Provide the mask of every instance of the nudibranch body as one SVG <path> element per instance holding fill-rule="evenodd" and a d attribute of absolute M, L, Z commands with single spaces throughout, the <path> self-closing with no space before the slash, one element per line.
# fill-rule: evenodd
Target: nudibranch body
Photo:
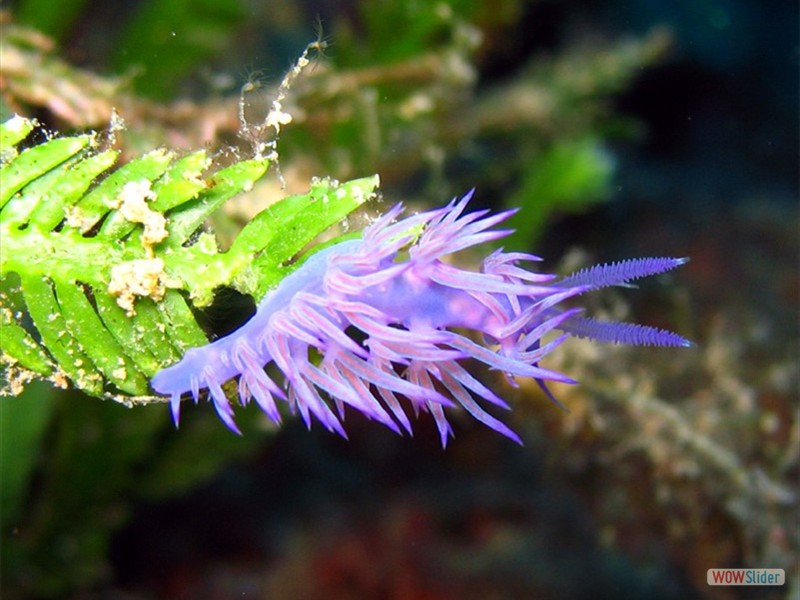
<path fill-rule="evenodd" d="M 253 398 L 272 421 L 282 422 L 277 400 L 283 401 L 310 426 L 313 417 L 330 430 L 346 436 L 343 426 L 346 405 L 398 432 L 413 430 L 405 408 L 432 414 L 444 445 L 453 432 L 444 412 L 458 405 L 484 424 L 520 443 L 518 436 L 481 406 L 481 402 L 508 409 L 508 405 L 467 370 L 465 360 L 474 359 L 504 373 L 513 384 L 513 377 L 533 377 L 555 403 L 546 381 L 576 383 L 571 378 L 540 366 L 540 360 L 570 336 L 593 338 L 599 341 L 641 345 L 690 346 L 691 342 L 672 332 L 636 324 L 597 321 L 580 315 L 581 308 L 560 308 L 562 301 L 602 287 L 627 284 L 636 279 L 668 271 L 686 262 L 680 258 L 643 258 L 592 267 L 563 278 L 529 271 L 518 264 L 541 260 L 534 255 L 497 250 L 485 258 L 478 273 L 444 263 L 444 256 L 508 235 L 509 231 L 490 229 L 514 213 L 465 212 L 472 191 L 444 207 L 397 220 L 404 210 L 399 204 L 366 228 L 361 238 L 336 244 L 314 254 L 263 298 L 254 316 L 238 330 L 203 347 L 190 349 L 181 361 L 155 374 L 151 387 L 170 398 L 173 417 L 177 426 L 182 394 L 190 392 L 196 403 L 205 388 L 225 425 L 238 433 L 231 404 L 220 386 L 238 375 L 238 395 L 243 404 Z M 284 377 L 280 386 L 264 370 L 272 362 Z M 559 333 L 547 341 L 542 340 L 551 330 Z"/>

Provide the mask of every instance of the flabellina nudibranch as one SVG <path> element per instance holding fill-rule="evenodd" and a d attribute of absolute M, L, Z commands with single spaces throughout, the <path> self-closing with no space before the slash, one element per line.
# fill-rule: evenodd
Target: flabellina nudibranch
<path fill-rule="evenodd" d="M 360 239 L 340 242 L 314 254 L 263 298 L 254 316 L 238 330 L 203 347 L 189 349 L 181 361 L 157 373 L 151 380 L 153 390 L 170 398 L 172 416 L 177 427 L 182 394 L 190 392 L 196 404 L 201 390 L 206 388 L 220 418 L 233 432 L 240 433 L 222 384 L 238 376 L 238 396 L 243 405 L 253 398 L 268 417 L 278 425 L 283 420 L 275 399 L 286 402 L 292 414 L 298 413 L 309 428 L 314 417 L 329 430 L 346 437 L 343 423 L 346 405 L 396 431 L 413 433 L 405 406 L 410 406 L 414 415 L 429 411 L 436 423 L 443 447 L 453 432 L 444 411 L 460 406 L 485 425 L 521 444 L 519 436 L 482 408 L 480 401 L 506 409 L 510 406 L 468 372 L 464 359 L 473 359 L 503 373 L 513 386 L 515 377 L 533 378 L 553 402 L 562 406 L 547 388 L 546 381 L 577 383 L 571 378 L 540 366 L 542 359 L 570 336 L 622 344 L 691 347 L 691 342 L 675 333 L 643 325 L 599 321 L 581 316 L 582 308 L 558 308 L 564 300 L 604 287 L 630 284 L 633 280 L 667 271 L 685 263 L 685 258 L 643 258 L 590 267 L 563 278 L 524 270 L 518 263 L 542 260 L 534 255 L 496 250 L 484 259 L 479 273 L 446 264 L 441 258 L 467 248 L 507 236 L 512 231 L 490 229 L 516 212 L 511 210 L 492 215 L 486 210 L 464 213 L 474 190 L 441 208 L 398 219 L 405 209 L 398 204 L 366 228 Z M 283 374 L 284 386 L 279 386 L 264 369 L 271 362 Z M 561 332 L 545 343 L 542 338 L 551 331 Z"/>

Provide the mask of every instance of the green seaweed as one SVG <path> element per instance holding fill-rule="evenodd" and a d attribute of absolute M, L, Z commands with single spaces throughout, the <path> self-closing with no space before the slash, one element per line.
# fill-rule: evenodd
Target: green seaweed
<path fill-rule="evenodd" d="M 97 149 L 97 136 L 83 135 L 54 138 L 20 151 L 18 147 L 33 128 L 32 121 L 16 117 L 0 125 L 4 162 L 0 167 L 4 187 L 0 196 L 0 235 L 2 239 L 0 278 L 18 277 L 20 293 L 2 296 L 3 363 L 27 368 L 39 375 L 53 376 L 55 366 L 79 388 L 96 397 L 120 392 L 135 398 L 149 395 L 148 378 L 175 359 L 176 353 L 208 342 L 188 303 L 198 308 L 210 304 L 216 289 L 228 286 L 260 298 L 290 270 L 288 266 L 300 251 L 319 234 L 369 199 L 378 185 L 377 176 L 341 183 L 317 179 L 307 194 L 292 196 L 257 215 L 227 251 L 220 251 L 213 234 L 205 232 L 190 240 L 210 215 L 229 199 L 251 188 L 268 170 L 269 159 L 258 157 L 241 160 L 219 170 L 210 165 L 202 150 L 179 158 L 162 150 L 148 153 L 108 175 L 118 156 L 114 151 Z M 38 341 L 25 330 L 21 318 L 26 312 L 31 316 Z M 155 306 L 140 312 L 143 301 L 152 300 Z"/>

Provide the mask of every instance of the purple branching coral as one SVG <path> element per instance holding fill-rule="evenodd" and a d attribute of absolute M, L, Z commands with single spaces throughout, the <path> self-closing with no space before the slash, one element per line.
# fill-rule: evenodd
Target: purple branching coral
<path fill-rule="evenodd" d="M 472 192 L 444 207 L 395 221 L 404 210 L 399 204 L 365 229 L 361 239 L 342 242 L 316 253 L 265 297 L 253 318 L 239 330 L 204 347 L 190 349 L 180 362 L 155 374 L 151 384 L 158 393 L 170 396 L 173 417 L 177 426 L 182 394 L 190 391 L 196 403 L 201 389 L 206 388 L 220 417 L 230 429 L 238 433 L 231 404 L 220 386 L 239 375 L 238 392 L 243 405 L 253 398 L 272 421 L 282 422 L 276 399 L 284 400 L 310 427 L 313 416 L 328 429 L 346 437 L 343 425 L 346 404 L 397 432 L 413 432 L 406 407 L 416 416 L 422 411 L 432 414 L 444 446 L 453 432 L 444 411 L 460 406 L 484 424 L 520 443 L 520 437 L 481 407 L 480 402 L 508 409 L 508 405 L 470 373 L 462 361 L 471 358 L 502 372 L 513 386 L 515 377 L 533 377 L 551 400 L 560 406 L 544 382 L 576 383 L 565 375 L 539 366 L 542 359 L 570 336 L 593 338 L 605 342 L 666 346 L 691 346 L 691 342 L 674 333 L 642 325 L 598 321 L 580 316 L 581 308 L 560 309 L 561 302 L 597 288 L 629 284 L 632 280 L 668 271 L 687 261 L 680 258 L 645 258 L 592 267 L 563 278 L 530 272 L 517 264 L 541 259 L 529 254 L 496 251 L 486 257 L 479 272 L 466 271 L 443 262 L 446 255 L 505 236 L 511 231 L 489 229 L 509 217 L 514 210 L 491 215 L 485 210 L 464 214 Z M 264 370 L 272 362 L 286 379 L 282 388 Z M 542 339 L 552 330 L 561 333 L 546 341 Z"/>

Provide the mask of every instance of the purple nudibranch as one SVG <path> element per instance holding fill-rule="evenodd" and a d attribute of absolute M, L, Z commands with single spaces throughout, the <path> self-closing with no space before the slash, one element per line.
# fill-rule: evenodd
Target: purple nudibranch
<path fill-rule="evenodd" d="M 178 426 L 181 396 L 189 391 L 196 402 L 205 387 L 223 423 L 239 434 L 231 404 L 220 386 L 238 375 L 238 393 L 242 405 L 253 399 L 273 422 L 282 423 L 277 400 L 282 401 L 310 427 L 313 416 L 329 430 L 346 437 L 343 423 L 346 405 L 396 431 L 413 433 L 406 406 L 417 416 L 420 411 L 431 413 L 444 446 L 453 432 L 444 412 L 458 405 L 484 424 L 521 444 L 520 437 L 481 406 L 480 402 L 508 409 L 508 405 L 469 372 L 462 361 L 471 358 L 503 373 L 513 386 L 515 377 L 533 378 L 552 401 L 561 406 L 544 382 L 576 383 L 570 377 L 539 366 L 542 359 L 570 336 L 634 345 L 691 346 L 689 341 L 675 333 L 643 325 L 615 322 L 602 322 L 580 316 L 581 308 L 560 309 L 562 301 L 602 287 L 628 284 L 635 279 L 662 273 L 685 263 L 685 258 L 641 258 L 588 268 L 563 278 L 524 270 L 518 263 L 542 260 L 534 255 L 496 250 L 484 259 L 480 272 L 467 271 L 443 262 L 443 256 L 508 235 L 511 231 L 489 229 L 513 215 L 513 210 L 492 214 L 484 210 L 463 214 L 474 190 L 442 208 L 398 219 L 404 208 L 398 204 L 364 230 L 361 239 L 345 241 L 315 253 L 262 299 L 255 315 L 238 330 L 203 347 L 189 349 L 181 361 L 157 373 L 151 381 L 154 391 L 170 397 L 173 420 Z M 271 362 L 283 374 L 284 386 L 279 386 L 264 369 Z M 551 331 L 561 332 L 545 342 L 542 338 Z"/>

